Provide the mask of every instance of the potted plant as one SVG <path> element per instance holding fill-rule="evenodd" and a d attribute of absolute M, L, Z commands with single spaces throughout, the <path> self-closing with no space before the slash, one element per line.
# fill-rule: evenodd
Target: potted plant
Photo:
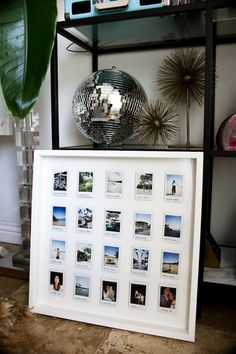
<path fill-rule="evenodd" d="M 48 68 L 54 42 L 56 31 L 57 9 L 56 0 L 5 0 L 0 2 L 0 80 L 3 94 L 7 106 L 10 112 L 15 119 L 15 125 L 22 126 L 23 133 L 29 136 L 33 132 L 28 128 L 29 114 L 37 100 L 41 86 Z M 14 263 L 21 263 L 25 264 L 24 258 L 28 264 L 29 258 L 30 237 L 31 223 L 31 200 L 32 178 L 33 160 L 28 157 L 26 162 L 22 162 L 21 173 L 26 177 L 19 187 L 20 201 L 21 233 L 23 245 L 23 252 L 19 255 L 14 258 L 21 261 Z M 28 152 L 28 156 L 34 152 L 28 147 L 24 150 L 21 146 L 22 152 L 22 156 Z M 15 128 L 15 136 L 17 133 L 17 128 Z M 28 141 L 25 137 L 22 141 Z"/>
<path fill-rule="evenodd" d="M 5 0 L 0 2 L 0 78 L 3 94 L 8 108 L 14 117 L 25 118 L 37 100 L 42 83 L 48 68 L 56 31 L 56 26 L 57 10 L 56 1 L 52 0 Z"/>

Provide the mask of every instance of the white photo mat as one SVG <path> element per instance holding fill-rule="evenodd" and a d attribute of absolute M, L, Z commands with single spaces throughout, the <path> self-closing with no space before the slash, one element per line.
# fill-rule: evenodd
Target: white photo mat
<path fill-rule="evenodd" d="M 107 151 L 84 150 L 78 151 L 39 151 L 35 151 L 33 189 L 29 306 L 33 312 L 73 320 L 155 335 L 191 341 L 195 341 L 195 331 L 201 216 L 203 153 L 199 152 Z M 106 178 L 108 171 L 118 172 L 122 171 L 122 196 L 118 198 L 106 195 Z M 151 215 L 151 230 L 150 237 L 135 237 L 135 214 L 139 213 Z M 87 197 L 78 195 L 78 173 L 93 171 L 93 194 Z M 136 199 L 136 174 L 143 171 L 143 175 L 153 173 L 153 185 L 138 191 L 145 197 Z M 67 182 L 66 193 L 54 193 L 53 188 L 54 171 L 67 172 Z M 180 188 L 177 197 L 166 196 L 166 190 L 170 191 L 170 186 L 167 187 L 167 175 L 180 176 L 181 186 L 177 184 L 171 193 L 176 193 L 176 188 Z M 169 230 L 175 229 L 174 225 L 165 225 L 165 215 L 180 215 L 184 222 L 179 223 L 181 230 L 172 234 Z M 84 212 L 85 226 L 90 232 L 79 232 L 78 227 L 78 208 L 88 208 L 88 213 Z M 60 289 L 52 290 L 52 278 L 57 272 L 63 281 Z M 150 223 L 143 218 L 136 226 L 140 232 L 146 234 Z M 56 254 L 60 258 L 60 250 L 51 249 L 60 242 L 63 246 L 63 260 L 54 259 Z M 105 210 L 121 211 L 123 217 L 119 218 L 114 213 L 105 218 Z M 65 206 L 66 212 L 60 216 L 52 215 L 54 210 L 64 211 Z M 169 227 L 168 237 L 163 237 L 165 227 Z M 166 304 L 160 299 L 165 290 Z M 106 232 L 105 223 L 109 224 L 110 232 Z M 76 282 L 76 278 L 80 283 L 89 284 L 88 288 Z M 152 194 L 151 198 L 145 198 L 146 193 Z M 79 248 L 78 244 L 90 246 Z M 105 250 L 111 250 L 109 254 L 104 254 Z M 179 259 L 181 264 L 173 264 Z M 170 275 L 166 274 L 170 265 Z M 141 182 L 145 185 L 145 176 Z M 176 260 L 170 260 L 173 254 Z M 166 273 L 161 271 L 165 267 Z M 82 266 L 78 268 L 79 261 Z"/>

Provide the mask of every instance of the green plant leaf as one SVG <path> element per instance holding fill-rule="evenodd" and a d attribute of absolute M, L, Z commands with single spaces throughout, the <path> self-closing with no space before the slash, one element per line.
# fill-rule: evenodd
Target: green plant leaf
<path fill-rule="evenodd" d="M 0 0 L 0 77 L 2 88 L 6 103 L 13 116 L 24 118 L 30 111 L 37 99 L 42 83 L 47 71 L 50 59 L 55 36 L 57 12 L 56 1 L 52 0 Z"/>

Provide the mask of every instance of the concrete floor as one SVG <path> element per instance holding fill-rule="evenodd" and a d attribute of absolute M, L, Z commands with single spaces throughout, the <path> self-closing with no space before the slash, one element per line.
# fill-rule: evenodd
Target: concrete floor
<path fill-rule="evenodd" d="M 119 354 L 123 353 L 140 354 L 180 354 L 184 353 L 191 354 L 232 354 L 236 353 L 236 308 L 232 294 L 228 294 L 229 302 L 221 304 L 217 296 L 211 299 L 207 298 L 203 305 L 202 314 L 201 319 L 197 319 L 196 342 L 192 343 L 126 331 L 113 329 L 51 317 L 34 314 L 27 312 L 28 294 L 28 281 L 5 276 L 0 276 L 0 303 L 3 298 L 7 298 L 14 307 L 13 313 L 15 317 L 14 323 L 8 334 L 0 339 L 0 353 L 9 354 L 47 353 L 58 354 Z"/>

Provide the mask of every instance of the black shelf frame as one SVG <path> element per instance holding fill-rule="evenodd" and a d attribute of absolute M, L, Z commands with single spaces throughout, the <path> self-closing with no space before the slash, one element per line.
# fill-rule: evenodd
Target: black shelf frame
<path fill-rule="evenodd" d="M 220 150 L 215 150 L 211 152 L 211 156 L 216 157 L 221 157 L 223 158 L 228 157 L 235 158 L 236 156 L 236 151 L 230 151 L 224 150 L 226 151 Z"/>
<path fill-rule="evenodd" d="M 206 52 L 205 87 L 204 123 L 204 138 L 203 143 L 204 149 L 203 186 L 202 215 L 201 241 L 199 273 L 198 304 L 198 315 L 201 315 L 201 305 L 206 292 L 206 288 L 203 281 L 204 269 L 205 239 L 211 236 L 211 222 L 212 200 L 213 165 L 214 165 L 214 157 L 236 157 L 236 152 L 232 151 L 225 151 L 215 150 L 214 144 L 215 144 L 214 128 L 215 118 L 215 97 L 214 90 L 216 71 L 215 73 L 216 63 L 216 48 L 217 44 L 221 44 L 236 43 L 235 35 L 228 37 L 217 37 L 217 29 L 216 22 L 214 22 L 214 11 L 221 8 L 236 7 L 236 3 L 233 1 L 212 0 L 207 2 L 206 19 L 206 44 L 205 48 Z"/>
<path fill-rule="evenodd" d="M 91 53 L 92 57 L 92 71 L 98 70 L 98 55 L 105 54 L 155 49 L 200 46 L 205 46 L 206 54 L 205 86 L 204 125 L 203 148 L 199 150 L 204 152 L 203 201 L 201 232 L 200 266 L 199 271 L 198 307 L 197 312 L 199 317 L 201 312 L 202 294 L 204 290 L 203 283 L 204 263 L 205 239 L 210 233 L 210 229 L 212 192 L 213 162 L 215 157 L 236 157 L 236 152 L 230 151 L 219 151 L 214 149 L 214 111 L 215 107 L 214 94 L 215 71 L 211 68 L 215 68 L 216 56 L 216 44 L 236 43 L 236 35 L 228 36 L 216 36 L 216 24 L 214 21 L 214 11 L 221 8 L 236 7 L 236 1 L 232 0 L 207 0 L 206 2 L 202 2 L 184 5 L 174 6 L 167 6 L 155 9 L 111 14 L 98 17 L 92 17 L 73 21 L 69 20 L 58 22 L 57 27 L 57 36 L 61 35 Z M 138 45 L 136 42 L 128 46 L 108 48 L 99 48 L 97 26 L 98 24 L 137 19 L 196 12 L 204 11 L 206 15 L 206 21 L 205 36 L 202 37 L 177 40 Z M 56 38 L 51 61 L 51 99 L 52 121 L 52 149 L 93 149 L 93 146 L 78 146 L 60 147 L 59 138 L 58 72 L 58 38 Z M 91 25 L 93 29 L 93 37 L 92 44 L 90 45 L 68 32 L 67 29 L 73 27 L 82 27 Z M 139 150 L 143 147 L 135 147 L 134 145 L 133 150 Z M 186 151 L 193 151 L 186 148 Z M 181 150 L 177 148 L 172 150 Z"/>

